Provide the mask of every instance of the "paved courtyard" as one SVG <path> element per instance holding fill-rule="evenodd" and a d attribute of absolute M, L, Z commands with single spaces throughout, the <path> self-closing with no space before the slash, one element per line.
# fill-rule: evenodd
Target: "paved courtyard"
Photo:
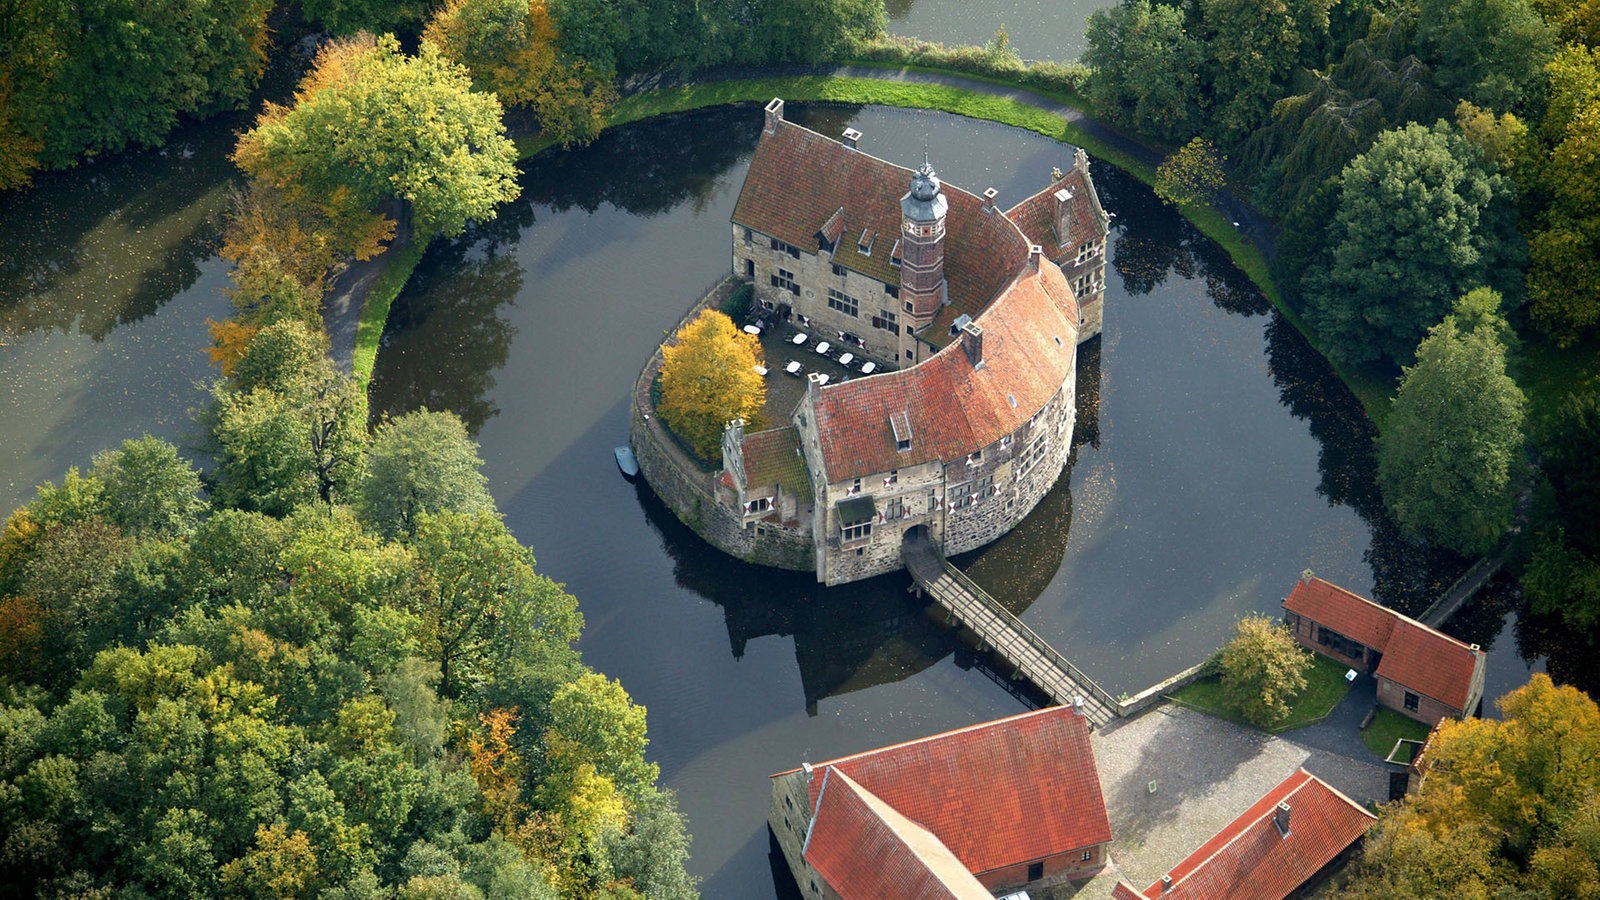
<path fill-rule="evenodd" d="M 1388 769 L 1365 749 L 1356 731 L 1360 720 L 1371 707 L 1373 696 L 1369 678 L 1356 685 L 1326 722 L 1277 737 L 1168 703 L 1132 720 L 1115 723 L 1093 735 L 1093 744 L 1113 834 L 1111 855 L 1115 865 L 1074 893 L 1079 898 L 1108 897 L 1119 873 L 1140 890 L 1151 884 L 1298 768 L 1303 767 L 1362 805 L 1388 800 Z"/>

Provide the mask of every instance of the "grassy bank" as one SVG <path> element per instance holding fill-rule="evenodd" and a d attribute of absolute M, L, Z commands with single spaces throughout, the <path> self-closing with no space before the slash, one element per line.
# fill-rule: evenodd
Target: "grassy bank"
<path fill-rule="evenodd" d="M 1361 733 L 1362 740 L 1371 752 L 1381 759 L 1386 757 L 1393 749 L 1398 740 L 1405 739 L 1420 741 L 1426 740 L 1429 732 L 1429 727 L 1387 708 L 1379 708 L 1371 723 Z"/>
<path fill-rule="evenodd" d="M 793 101 L 827 102 L 938 110 L 1021 128 L 1082 147 L 1092 155 L 1121 169 L 1147 184 L 1153 184 L 1155 168 L 1102 141 L 1060 115 L 1016 100 L 943 85 L 909 83 L 856 77 L 796 76 L 760 78 L 678 86 L 624 98 L 611 112 L 608 125 L 621 125 L 655 116 L 741 102 L 765 102 L 776 96 Z M 1320 350 L 1314 331 L 1286 303 L 1271 276 L 1266 258 L 1220 211 L 1205 205 L 1186 205 L 1179 210 L 1199 231 L 1218 243 L 1291 324 Z M 1395 386 L 1391 379 L 1362 371 L 1350 371 L 1336 366 L 1336 370 L 1381 429 Z M 871 61 L 850 64 L 944 74 L 1015 89 L 1018 84 L 998 78 L 920 66 L 901 66 Z M 1081 96 L 1068 92 L 1023 88 L 1042 97 L 1074 108 L 1084 105 Z M 552 145 L 536 136 L 518 142 L 524 155 L 532 155 Z"/>
<path fill-rule="evenodd" d="M 408 281 L 426 249 L 427 242 L 413 242 L 391 252 L 384 270 L 378 275 L 365 299 L 355 337 L 352 367 L 360 395 L 365 399 L 374 368 L 379 344 L 392 303 Z"/>
<path fill-rule="evenodd" d="M 1327 717 L 1343 698 L 1350 685 L 1344 680 L 1345 667 L 1319 654 L 1306 674 L 1307 687 L 1290 703 L 1290 712 L 1283 721 L 1266 730 L 1270 733 L 1281 733 L 1310 725 Z M 1224 697 L 1219 675 L 1211 675 L 1183 687 L 1169 695 L 1170 699 L 1184 706 L 1227 720 L 1250 725 L 1231 708 Z"/>

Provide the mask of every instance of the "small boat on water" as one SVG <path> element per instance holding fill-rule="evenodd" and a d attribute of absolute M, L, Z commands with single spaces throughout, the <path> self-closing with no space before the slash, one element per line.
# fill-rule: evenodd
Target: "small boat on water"
<path fill-rule="evenodd" d="M 617 464 L 624 476 L 631 481 L 639 475 L 639 469 L 635 455 L 630 445 L 620 445 L 613 450 Z"/>

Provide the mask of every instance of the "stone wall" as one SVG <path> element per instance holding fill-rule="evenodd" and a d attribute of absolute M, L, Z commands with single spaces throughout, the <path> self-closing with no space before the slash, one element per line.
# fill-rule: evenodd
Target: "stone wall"
<path fill-rule="evenodd" d="M 701 469 L 666 431 L 655 414 L 650 389 L 661 367 L 662 357 L 658 347 L 636 382 L 631 413 L 630 438 L 643 478 L 682 522 L 718 549 L 752 563 L 805 572 L 813 570 L 813 547 L 808 523 L 796 529 L 773 523 L 746 523 L 743 513 L 716 501 L 715 474 Z M 729 277 L 686 313 L 679 326 L 706 305 L 716 305 L 737 287 L 738 281 Z"/>
<path fill-rule="evenodd" d="M 825 340 L 837 342 L 837 332 L 849 332 L 863 338 L 865 348 L 849 348 L 859 356 L 864 353 L 881 362 L 887 360 L 907 365 L 913 362 L 899 358 L 900 337 L 895 331 L 873 327 L 873 317 L 885 311 L 904 319 L 900 299 L 888 296 L 887 285 L 863 274 L 842 268 L 844 275 L 836 274 L 829 256 L 800 249 L 797 258 L 785 250 L 771 248 L 771 237 L 736 225 L 733 229 L 733 266 L 735 275 L 745 278 L 749 268 L 746 261 L 753 262 L 753 281 L 756 299 L 791 305 L 795 313 L 807 316 L 812 324 L 801 327 Z M 830 287 L 858 301 L 858 315 L 850 316 L 828 306 L 828 291 Z M 798 294 L 771 284 L 779 268 L 794 274 L 799 290 Z M 854 240 L 848 234 L 840 240 Z M 752 239 L 745 240 L 747 230 Z"/>
<path fill-rule="evenodd" d="M 811 900 L 822 900 L 831 894 L 822 880 L 803 859 L 803 851 L 813 812 L 810 806 L 809 778 L 822 776 L 802 769 L 771 777 L 772 789 L 768 820 L 770 829 L 786 860 L 802 895 Z"/>

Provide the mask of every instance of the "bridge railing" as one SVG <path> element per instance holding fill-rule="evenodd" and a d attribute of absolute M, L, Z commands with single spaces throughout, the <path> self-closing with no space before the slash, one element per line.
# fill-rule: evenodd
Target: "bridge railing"
<path fill-rule="evenodd" d="M 1067 673 L 1114 714 L 1120 714 L 1121 704 L 1095 681 L 1071 663 L 1028 626 L 1001 605 L 957 568 L 945 560 L 943 564 L 944 570 L 959 584 L 975 597 L 979 603 L 1003 621 L 1008 621 L 1014 631 L 1027 644 L 1051 663 Z"/>

